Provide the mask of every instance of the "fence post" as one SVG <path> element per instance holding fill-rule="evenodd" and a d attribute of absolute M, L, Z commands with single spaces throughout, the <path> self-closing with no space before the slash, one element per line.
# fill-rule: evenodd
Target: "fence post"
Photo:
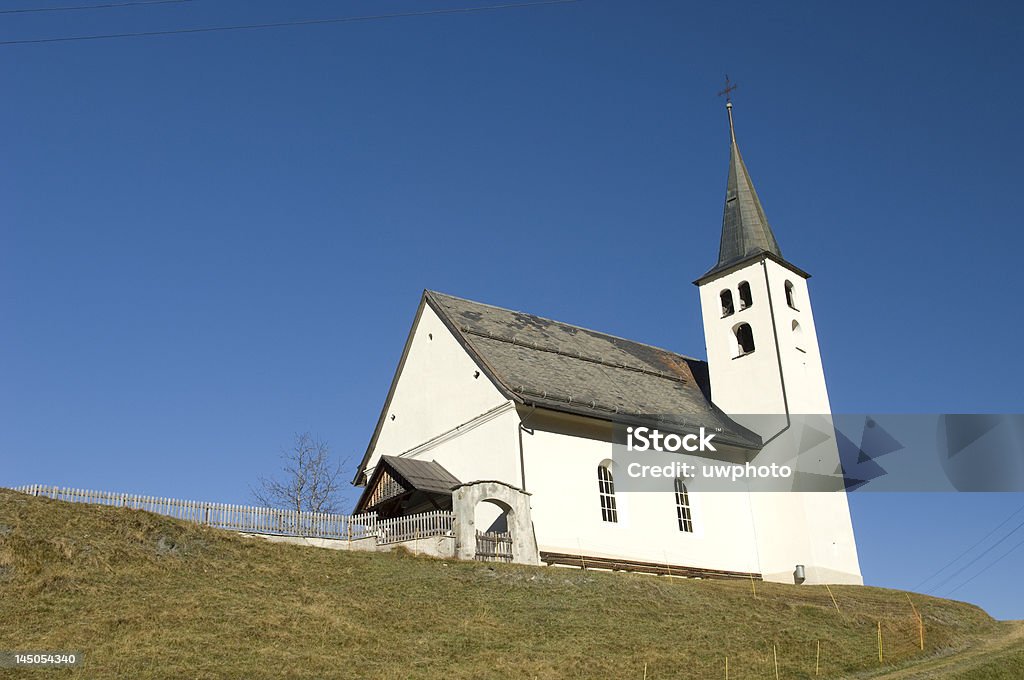
<path fill-rule="evenodd" d="M 916 618 L 918 623 L 919 641 L 920 649 L 924 651 L 924 640 L 923 619 L 917 610 L 910 597 L 909 593 L 905 593 L 908 601 Z"/>
<path fill-rule="evenodd" d="M 830 586 L 826 583 L 825 585 L 834 605 L 837 612 L 841 614 L 839 606 L 835 597 L 831 590 Z"/>

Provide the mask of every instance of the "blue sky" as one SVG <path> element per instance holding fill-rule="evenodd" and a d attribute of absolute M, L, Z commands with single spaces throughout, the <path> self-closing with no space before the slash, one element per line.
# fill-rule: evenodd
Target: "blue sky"
<path fill-rule="evenodd" d="M 740 145 L 786 258 L 808 271 L 833 408 L 845 412 L 1021 412 L 1024 367 L 1015 345 L 1023 330 L 1016 300 L 1024 235 L 1016 192 L 1020 179 L 1024 8 L 1010 3 L 879 3 L 697 4 L 587 0 L 569 5 L 271 30 L 1 47 L 0 167 L 0 484 L 43 483 L 245 503 L 250 482 L 275 470 L 278 453 L 296 432 L 310 429 L 355 463 L 372 431 L 423 287 L 571 322 L 704 357 L 695 279 L 716 260 L 728 154 L 726 121 L 718 91 L 726 71 L 738 82 L 735 115 Z M 851 499 L 865 578 L 874 585 L 912 587 L 1024 503 L 1021 495 L 863 495 Z M 184 3 L 93 11 L 1 15 L 0 40 L 385 13 L 488 3 L 193 0 Z M 1024 597 L 1014 577 L 1024 566 L 1024 548 L 955 594 L 1001 617 L 1024 618 Z M 2 0 L 0 10 L 27 4 Z"/>

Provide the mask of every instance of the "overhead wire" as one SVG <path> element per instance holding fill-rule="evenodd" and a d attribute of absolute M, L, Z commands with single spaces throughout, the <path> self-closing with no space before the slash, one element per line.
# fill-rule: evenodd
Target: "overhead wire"
<path fill-rule="evenodd" d="M 953 573 L 935 586 L 929 589 L 929 592 L 934 593 L 944 586 L 944 585 L 971 566 L 976 563 L 982 558 L 1022 528 L 1024 528 L 1024 520 L 1013 529 L 969 562 Z"/>
<path fill-rule="evenodd" d="M 189 2 L 194 0 L 130 0 L 132 1 L 86 5 L 43 7 L 0 9 L 0 14 L 18 14 L 39 13 L 104 9 L 128 7 L 146 5 L 175 4 Z"/>
<path fill-rule="evenodd" d="M 1024 546 L 1024 540 L 1021 540 L 1010 549 L 998 557 L 996 559 L 974 574 L 969 578 L 948 592 L 946 596 L 951 596 L 972 581 L 987 571 L 996 564 L 1000 562 L 1022 546 Z"/>
<path fill-rule="evenodd" d="M 272 22 L 255 24 L 242 24 L 184 29 L 177 29 L 86 35 L 0 41 L 0 46 L 53 43 L 161 36 L 167 35 L 190 34 L 266 29 L 283 27 L 349 23 L 378 20 L 438 15 L 465 14 L 508 9 L 524 8 L 575 3 L 581 0 L 539 0 L 533 2 L 511 3 L 472 7 L 449 8 L 370 15 L 360 15 L 331 18 Z"/>
<path fill-rule="evenodd" d="M 981 545 L 1024 509 L 1024 505 L 1021 505 L 998 525 L 983 537 L 955 557 L 938 570 L 912 587 L 911 590 L 916 591 L 922 586 L 940 574 L 953 565 L 972 551 Z"/>

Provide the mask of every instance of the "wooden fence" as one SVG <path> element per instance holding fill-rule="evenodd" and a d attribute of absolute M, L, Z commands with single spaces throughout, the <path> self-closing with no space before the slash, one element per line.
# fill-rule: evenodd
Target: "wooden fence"
<path fill-rule="evenodd" d="M 504 532 L 485 532 L 477 530 L 476 535 L 476 548 L 475 559 L 483 561 L 496 561 L 511 562 L 513 558 L 511 534 Z"/>
<path fill-rule="evenodd" d="M 375 513 L 348 515 L 292 511 L 263 507 L 192 501 L 140 495 L 38 485 L 26 485 L 12 488 L 23 493 L 59 500 L 113 506 L 147 511 L 217 528 L 243 532 L 331 539 L 352 540 L 377 537 L 379 543 L 391 543 L 453 533 L 454 516 L 451 512 L 437 511 L 380 521 Z"/>
<path fill-rule="evenodd" d="M 443 536 L 454 535 L 454 513 L 447 511 L 433 511 L 424 513 L 382 520 L 377 521 L 377 536 L 379 544 L 394 543 L 436 536 Z"/>

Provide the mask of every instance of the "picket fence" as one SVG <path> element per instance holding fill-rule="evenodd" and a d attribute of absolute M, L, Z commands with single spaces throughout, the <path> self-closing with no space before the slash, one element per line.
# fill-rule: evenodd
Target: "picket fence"
<path fill-rule="evenodd" d="M 378 544 L 401 542 L 436 536 L 454 535 L 454 514 L 446 511 L 436 511 L 382 520 L 374 513 L 348 515 L 294 511 L 263 507 L 205 502 L 43 485 L 13 486 L 14 491 L 58 500 L 121 507 L 146 511 L 217 528 L 241 532 L 345 540 L 349 541 L 375 537 Z"/>

